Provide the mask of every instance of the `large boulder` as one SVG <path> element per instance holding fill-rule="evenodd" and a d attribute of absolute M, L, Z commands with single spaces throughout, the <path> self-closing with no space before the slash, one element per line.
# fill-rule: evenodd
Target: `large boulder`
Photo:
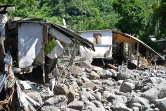
<path fill-rule="evenodd" d="M 67 95 L 69 102 L 74 101 L 76 93 L 74 87 L 71 85 L 69 85 L 68 91 Z"/>
<path fill-rule="evenodd" d="M 101 79 L 106 79 L 112 77 L 112 73 L 108 70 L 102 70 L 104 71 L 99 71 L 97 72 Z"/>
<path fill-rule="evenodd" d="M 117 73 L 117 80 L 119 80 L 132 79 L 133 78 L 132 74 L 131 74 L 127 71 L 123 72 L 121 72 Z"/>
<path fill-rule="evenodd" d="M 66 102 L 67 104 L 67 97 L 64 95 L 55 95 L 54 97 L 48 98 L 45 102 L 46 105 L 51 105 L 58 104 L 60 102 Z"/>
<path fill-rule="evenodd" d="M 165 98 L 159 99 L 158 98 L 155 102 L 155 106 L 161 111 L 166 111 L 166 96 Z"/>
<path fill-rule="evenodd" d="M 72 101 L 74 102 L 70 102 L 68 105 L 69 108 L 80 110 L 83 108 L 84 104 L 82 101 Z"/>
<path fill-rule="evenodd" d="M 154 102 L 157 98 L 158 100 L 159 92 L 155 87 L 153 88 L 152 88 L 146 91 L 142 94 L 141 93 L 141 97 L 143 97 L 147 99 L 151 102 Z"/>
<path fill-rule="evenodd" d="M 109 94 L 111 95 L 107 98 L 107 102 L 108 101 L 115 105 L 115 104 L 120 103 L 126 103 L 127 102 L 127 98 L 124 96 L 117 95 L 113 94 Z"/>
<path fill-rule="evenodd" d="M 64 84 L 59 84 L 55 86 L 54 89 L 54 94 L 57 95 L 67 95 L 68 91 L 69 93 L 68 87 Z"/>
<path fill-rule="evenodd" d="M 121 84 L 123 85 L 120 86 L 120 92 L 126 92 L 124 93 L 128 92 L 131 92 L 135 87 L 135 85 L 133 83 L 125 82 Z"/>
<path fill-rule="evenodd" d="M 166 86 L 162 86 L 164 87 L 160 87 L 159 90 L 158 98 L 160 99 L 166 97 Z"/>
<path fill-rule="evenodd" d="M 150 83 L 155 84 L 159 84 L 165 80 L 165 79 L 157 77 L 151 77 L 143 81 L 143 84 Z"/>
<path fill-rule="evenodd" d="M 146 99 L 145 98 L 134 95 L 131 100 L 129 104 L 130 107 L 132 107 L 132 104 L 135 103 L 140 103 L 142 105 L 142 109 L 145 110 L 150 108 L 149 101 Z"/>

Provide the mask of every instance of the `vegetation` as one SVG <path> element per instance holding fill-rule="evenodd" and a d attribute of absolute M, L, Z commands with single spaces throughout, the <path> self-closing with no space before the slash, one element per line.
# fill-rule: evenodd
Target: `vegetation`
<path fill-rule="evenodd" d="M 111 29 L 118 30 L 123 32 L 128 33 L 139 38 L 149 45 L 153 48 L 156 48 L 156 45 L 153 44 L 149 38 L 150 35 L 154 35 L 158 39 L 165 38 L 166 36 L 166 0 L 0 0 L 0 4 L 16 4 L 16 11 L 8 13 L 11 16 L 17 16 L 27 18 L 41 18 L 63 26 L 63 19 L 65 19 L 68 28 L 76 31 L 83 30 L 90 30 Z"/>

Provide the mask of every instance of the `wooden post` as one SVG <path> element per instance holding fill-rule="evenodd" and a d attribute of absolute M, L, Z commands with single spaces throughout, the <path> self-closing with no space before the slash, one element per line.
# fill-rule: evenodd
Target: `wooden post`
<path fill-rule="evenodd" d="M 137 42 L 137 70 L 139 66 L 139 55 L 140 57 L 139 50 L 139 42 Z"/>
<path fill-rule="evenodd" d="M 132 44 L 130 44 L 129 51 L 129 58 L 131 62 L 132 60 Z"/>
<path fill-rule="evenodd" d="M 46 26 L 43 26 L 43 37 L 42 50 L 42 56 L 43 62 L 42 63 L 43 77 L 43 81 L 45 84 L 45 57 L 44 48 L 48 41 L 48 31 Z"/>

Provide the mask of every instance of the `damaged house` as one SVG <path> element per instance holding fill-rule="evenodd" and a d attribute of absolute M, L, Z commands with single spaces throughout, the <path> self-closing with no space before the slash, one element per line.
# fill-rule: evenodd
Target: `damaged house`
<path fill-rule="evenodd" d="M 1 39 L 0 49 L 1 53 L 0 58 L 1 65 L 0 86 L 0 91 L 2 96 L 0 102 L 0 110 L 5 104 L 7 109 L 11 109 L 7 106 L 9 102 L 12 102 L 13 94 L 17 93 L 15 97 L 19 98 L 19 105 L 17 108 L 14 108 L 14 105 L 18 105 L 16 101 L 13 106 L 12 104 L 10 104 L 16 111 L 23 109 L 27 111 L 29 108 L 34 111 L 36 111 L 34 107 L 30 104 L 32 103 L 38 106 L 42 106 L 23 92 L 21 86 L 21 80 L 19 80 L 19 76 L 15 77 L 16 74 L 21 75 L 19 74 L 24 74 L 31 75 L 33 78 L 30 79 L 34 82 L 38 80 L 42 83 L 49 82 L 49 80 L 55 78 L 56 74 L 59 72 L 57 62 L 58 64 L 58 58 L 62 57 L 65 52 L 67 46 L 72 46 L 71 55 L 67 58 L 69 58 L 68 65 L 71 65 L 75 56 L 75 51 L 79 44 L 80 45 L 94 51 L 93 43 L 75 33 L 74 32 L 63 27 L 40 19 L 24 19 L 16 20 L 12 18 L 8 19 L 7 12 L 14 10 L 14 5 L 5 5 L 0 7 L 0 41 Z M 23 89 L 27 89 L 30 87 L 26 82 L 22 82 Z M 3 90 L 10 92 L 4 95 Z"/>
<path fill-rule="evenodd" d="M 122 33 L 117 31 L 106 29 L 108 30 L 94 30 L 80 31 L 80 35 L 85 38 L 94 43 L 95 50 L 96 50 L 95 52 L 91 51 L 88 52 L 91 57 L 88 58 L 93 58 L 92 64 L 99 65 L 103 64 L 103 62 L 108 63 L 120 65 L 122 65 L 125 61 L 128 62 L 128 60 L 135 64 L 138 67 L 140 67 L 140 64 L 139 57 L 142 51 L 143 50 L 139 47 L 142 46 L 143 46 L 145 51 L 147 50 L 153 53 L 158 57 L 162 59 L 164 58 L 158 53 L 146 44 L 137 38 L 125 33 Z M 85 51 L 82 47 L 81 49 L 81 53 L 83 56 L 86 55 L 87 51 Z M 145 60 L 146 59 L 142 58 L 141 59 L 145 62 Z M 144 67 L 144 68 L 149 66 L 147 65 L 142 67 Z M 147 60 L 146 63 L 147 64 L 148 64 Z M 133 57 L 134 54 L 134 59 Z"/>
<path fill-rule="evenodd" d="M 94 50 L 93 45 L 94 44 L 76 34 L 73 32 L 55 24 L 54 24 L 37 19 L 31 19 L 29 20 L 8 21 L 7 26 L 8 24 L 6 31 L 7 34 L 5 42 L 5 48 L 7 48 L 10 52 L 12 56 L 14 61 L 16 62 L 15 67 L 17 67 L 16 71 L 20 71 L 20 73 L 30 73 L 34 67 L 39 66 L 40 66 L 42 70 L 43 76 L 46 75 L 43 73 L 50 73 L 53 69 L 55 66 L 56 58 L 57 58 L 63 55 L 64 50 L 64 46 L 68 44 L 78 44 L 90 49 Z"/>

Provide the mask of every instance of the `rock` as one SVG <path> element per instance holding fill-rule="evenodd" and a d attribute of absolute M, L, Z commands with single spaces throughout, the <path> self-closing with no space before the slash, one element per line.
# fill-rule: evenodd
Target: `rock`
<path fill-rule="evenodd" d="M 103 69 L 103 68 L 95 66 L 94 67 L 93 65 L 92 70 L 96 72 L 104 70 Z"/>
<path fill-rule="evenodd" d="M 118 72 L 113 69 L 110 69 L 110 73 L 111 72 L 113 77 L 117 77 Z"/>
<path fill-rule="evenodd" d="M 68 105 L 69 108 L 80 110 L 83 108 L 84 104 L 82 101 L 72 101 L 74 102 L 70 102 Z"/>
<path fill-rule="evenodd" d="M 111 92 L 109 91 L 104 91 L 102 95 L 104 98 L 108 98 L 111 94 Z"/>
<path fill-rule="evenodd" d="M 157 77 L 151 77 L 143 81 L 143 84 L 150 83 L 155 84 L 159 84 L 165 80 L 165 79 Z"/>
<path fill-rule="evenodd" d="M 92 71 L 92 67 L 91 63 L 87 60 L 83 61 L 78 63 L 80 64 L 77 64 L 84 67 L 84 68 Z"/>
<path fill-rule="evenodd" d="M 155 106 L 161 111 L 166 111 L 166 96 L 165 98 L 159 99 L 158 98 L 155 102 Z"/>
<path fill-rule="evenodd" d="M 76 92 L 75 91 L 72 85 L 69 85 L 69 87 L 67 95 L 69 102 L 70 102 L 74 101 Z"/>
<path fill-rule="evenodd" d="M 126 103 L 127 102 L 127 98 L 125 96 L 121 96 L 112 94 L 107 98 L 107 102 L 108 100 L 110 102 L 114 105 L 118 103 Z"/>
<path fill-rule="evenodd" d="M 163 86 L 159 88 L 159 92 L 158 97 L 160 99 L 166 97 L 166 86 Z M 157 88 L 158 88 L 158 87 L 157 86 Z"/>
<path fill-rule="evenodd" d="M 132 107 L 132 104 L 135 103 L 140 103 L 142 105 L 142 109 L 145 110 L 150 108 L 149 101 L 147 99 L 140 97 L 134 95 L 131 100 L 129 104 L 130 107 Z"/>
<path fill-rule="evenodd" d="M 68 87 L 64 84 L 59 84 L 55 86 L 54 89 L 54 94 L 57 95 L 67 95 L 68 91 L 69 93 Z"/>
<path fill-rule="evenodd" d="M 34 90 L 26 90 L 25 93 L 37 102 L 41 104 L 43 104 L 43 101 L 40 95 L 40 93 Z"/>
<path fill-rule="evenodd" d="M 157 108 L 153 109 L 154 108 L 150 108 L 150 109 L 145 110 L 148 111 L 161 111 Z"/>
<path fill-rule="evenodd" d="M 115 105 L 115 109 L 119 111 L 133 111 L 133 110 L 129 108 L 125 105 L 122 103 L 118 103 Z"/>
<path fill-rule="evenodd" d="M 73 66 L 69 67 L 69 69 L 72 73 L 72 76 L 77 77 L 80 72 L 83 72 L 80 70 L 82 69 L 75 65 L 71 65 Z"/>
<path fill-rule="evenodd" d="M 41 109 L 41 111 L 62 111 L 60 109 L 55 106 L 51 105 L 47 106 L 43 106 Z"/>
<path fill-rule="evenodd" d="M 96 106 L 96 107 L 102 111 L 106 110 L 104 108 L 104 107 L 101 102 L 97 101 L 93 101 L 93 102 Z"/>
<path fill-rule="evenodd" d="M 130 74 L 128 73 L 130 72 L 124 71 L 126 72 L 121 72 L 117 73 L 117 80 L 123 80 L 128 79 L 132 79 L 134 77 Z"/>
<path fill-rule="evenodd" d="M 49 98 L 49 97 L 54 95 L 55 94 L 51 94 L 48 92 L 44 92 L 40 94 L 42 98 L 42 99 L 46 100 L 45 99 Z"/>
<path fill-rule="evenodd" d="M 78 86 L 82 86 L 83 82 L 81 79 L 77 79 L 76 81 L 78 85 Z"/>
<path fill-rule="evenodd" d="M 99 92 L 95 92 L 91 94 L 97 99 L 95 100 L 101 101 L 101 93 Z"/>
<path fill-rule="evenodd" d="M 146 84 L 141 83 L 143 82 L 138 82 L 135 86 L 135 90 L 141 90 L 144 86 Z"/>
<path fill-rule="evenodd" d="M 91 82 L 95 83 L 93 84 L 101 85 L 103 83 L 99 80 L 91 80 Z"/>
<path fill-rule="evenodd" d="M 102 83 L 107 85 L 110 86 L 114 85 L 115 84 L 114 81 L 110 80 L 104 80 Z"/>
<path fill-rule="evenodd" d="M 135 82 L 131 79 L 126 79 L 122 82 L 127 82 L 135 84 Z"/>
<path fill-rule="evenodd" d="M 89 91 L 83 90 L 82 92 L 82 96 L 83 95 L 89 99 L 87 100 L 90 100 L 91 101 L 96 99 Z"/>
<path fill-rule="evenodd" d="M 87 109 L 82 111 L 105 111 L 105 109 L 103 109 L 91 106 L 87 106 L 86 108 Z"/>
<path fill-rule="evenodd" d="M 146 98 L 147 99 L 151 102 L 153 103 L 157 98 L 158 100 L 159 92 L 156 88 L 152 88 L 144 92 L 141 96 L 142 97 Z"/>
<path fill-rule="evenodd" d="M 132 107 L 133 111 L 140 111 L 138 107 Z"/>
<path fill-rule="evenodd" d="M 125 82 L 121 84 L 123 85 L 120 86 L 120 92 L 126 92 L 124 93 L 128 92 L 131 92 L 135 87 L 135 85 L 133 83 Z"/>
<path fill-rule="evenodd" d="M 139 107 L 137 108 L 142 109 L 142 105 L 139 103 L 134 103 L 133 102 L 132 107 Z"/>
<path fill-rule="evenodd" d="M 75 109 L 69 108 L 69 111 L 79 111 L 81 110 L 77 110 Z"/>
<path fill-rule="evenodd" d="M 65 100 L 67 104 L 67 97 L 64 95 L 55 95 L 54 97 L 48 98 L 45 102 L 46 105 L 52 105 L 60 103 L 58 102 L 64 102 Z"/>
<path fill-rule="evenodd" d="M 85 99 L 81 101 L 85 102 L 84 103 L 86 107 L 89 106 L 96 107 L 96 105 L 92 102 L 91 102 L 88 100 Z"/>
<path fill-rule="evenodd" d="M 144 92 L 152 88 L 153 86 L 153 84 L 149 83 L 148 83 L 142 87 L 141 90 L 143 92 Z"/>
<path fill-rule="evenodd" d="M 85 83 L 91 83 L 91 81 L 86 77 L 81 77 L 82 81 Z"/>
<path fill-rule="evenodd" d="M 108 70 L 102 70 L 104 71 L 99 71 L 97 72 L 101 79 L 106 79 L 112 77 L 112 73 Z"/>
<path fill-rule="evenodd" d="M 124 80 L 118 80 L 117 83 L 117 85 L 122 85 L 122 84 Z"/>
<path fill-rule="evenodd" d="M 96 72 L 92 71 L 89 75 L 89 79 L 92 80 L 100 79 L 100 77 Z"/>

